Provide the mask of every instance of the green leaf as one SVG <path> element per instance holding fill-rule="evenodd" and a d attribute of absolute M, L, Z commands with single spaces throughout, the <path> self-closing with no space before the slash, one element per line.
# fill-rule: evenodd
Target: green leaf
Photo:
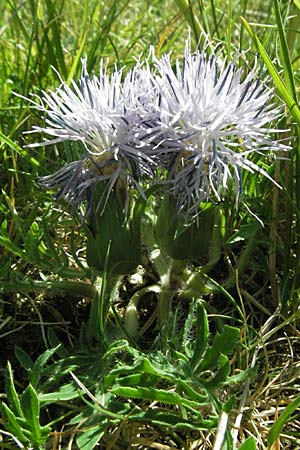
<path fill-rule="evenodd" d="M 255 375 L 257 372 L 257 368 L 255 367 L 251 367 L 242 371 L 235 375 L 228 377 L 225 383 L 227 385 L 232 385 L 244 382 L 246 379 L 250 377 Z"/>
<path fill-rule="evenodd" d="M 48 393 L 40 394 L 39 395 L 39 400 L 44 403 L 51 403 L 61 401 L 66 401 L 79 397 L 79 393 L 78 388 L 74 383 L 69 383 L 60 387 L 58 391 Z"/>
<path fill-rule="evenodd" d="M 36 392 L 30 383 L 23 393 L 21 399 L 21 404 L 24 416 L 26 420 L 26 427 L 29 431 L 31 436 L 31 440 L 35 443 L 39 444 L 44 442 L 50 432 L 51 428 L 49 427 L 41 427 L 39 421 L 39 414 L 40 410 L 38 397 Z"/>
<path fill-rule="evenodd" d="M 237 342 L 240 331 L 238 328 L 225 325 L 222 334 L 217 334 L 214 339 L 212 347 L 208 348 L 208 349 L 201 363 L 197 368 L 197 372 L 208 370 L 212 370 L 217 368 L 218 362 L 221 354 L 227 355 L 233 352 Z"/>
<path fill-rule="evenodd" d="M 200 404 L 199 402 L 192 401 L 184 398 L 177 393 L 160 389 L 148 388 L 140 387 L 136 388 L 116 386 L 111 389 L 114 394 L 130 398 L 139 398 L 137 399 L 156 401 L 163 403 L 185 406 L 192 408 L 198 409 Z"/>
<path fill-rule="evenodd" d="M 245 440 L 243 444 L 239 447 L 239 450 L 256 450 L 256 446 L 255 439 L 251 436 Z"/>
<path fill-rule="evenodd" d="M 213 378 L 208 381 L 202 381 L 200 382 L 204 384 L 205 388 L 210 390 L 219 387 L 224 383 L 225 383 L 229 375 L 230 371 L 230 364 L 227 356 L 222 354 L 220 356 L 220 360 L 221 360 L 219 369 L 217 371 L 213 377 Z"/>
<path fill-rule="evenodd" d="M 32 386 L 36 387 L 36 386 L 41 375 L 42 370 L 51 356 L 55 353 L 60 346 L 60 343 L 58 346 L 52 349 L 49 349 L 39 356 L 35 362 L 31 370 L 30 377 L 30 381 L 32 385 Z"/>
<path fill-rule="evenodd" d="M 50 346 L 55 347 L 56 347 L 57 350 L 56 351 L 57 354 L 60 358 L 64 358 L 68 356 L 68 352 L 65 347 L 60 341 L 57 335 L 53 329 L 49 327 L 47 335 Z"/>
<path fill-rule="evenodd" d="M 33 367 L 34 364 L 32 360 L 28 354 L 21 348 L 17 346 L 15 349 L 15 354 L 19 362 L 24 369 L 29 370 Z"/>
<path fill-rule="evenodd" d="M 150 386 L 154 386 L 160 378 L 160 376 L 142 372 L 140 373 L 135 373 L 121 378 L 117 378 L 116 383 L 117 384 L 121 386 L 135 386 L 137 385 L 146 387 L 150 385 Z"/>
<path fill-rule="evenodd" d="M 190 305 L 188 315 L 185 321 L 183 331 L 182 341 L 185 353 L 188 359 L 192 359 L 193 351 L 190 339 L 191 334 L 193 329 L 193 325 L 195 317 L 195 307 L 194 302 L 190 302 Z"/>
<path fill-rule="evenodd" d="M 107 264 L 107 272 L 116 275 L 131 273 L 141 261 L 141 235 L 140 231 L 142 215 L 146 206 L 146 199 L 141 199 L 135 203 L 131 216 L 124 206 L 127 194 L 121 191 L 111 192 L 106 202 L 104 208 L 103 200 L 108 194 L 99 183 L 94 191 L 93 190 L 91 212 L 89 224 L 86 228 L 87 238 L 87 261 L 90 267 L 94 268 L 98 271 L 102 273 Z"/>
<path fill-rule="evenodd" d="M 31 384 L 30 383 L 23 393 L 21 399 L 21 404 L 24 416 L 27 421 L 32 424 L 33 428 L 37 425 L 38 425 L 39 409 L 39 403 L 37 394 L 35 390 Z M 39 428 L 39 426 L 36 427 Z"/>
<path fill-rule="evenodd" d="M 163 427 L 186 428 L 193 430 L 206 429 L 211 429 L 217 427 L 217 418 L 203 419 L 204 418 L 192 419 L 193 418 L 186 419 L 171 413 L 172 412 L 165 413 L 158 410 L 149 410 L 145 412 L 142 411 L 138 413 L 130 414 L 127 419 L 130 422 L 138 422 L 154 424 Z"/>
<path fill-rule="evenodd" d="M 237 343 L 240 332 L 240 331 L 237 327 L 233 327 L 226 325 L 225 324 L 222 334 L 217 333 L 214 340 L 213 347 L 214 351 L 227 355 L 232 353 Z"/>
<path fill-rule="evenodd" d="M 19 398 L 15 388 L 14 383 L 13 374 L 10 362 L 8 360 L 7 365 L 5 381 L 5 389 L 7 397 L 9 404 L 12 409 L 13 412 L 16 416 L 23 417 L 23 415 Z"/>
<path fill-rule="evenodd" d="M 168 363 L 166 357 L 159 352 L 155 352 L 157 353 L 151 357 L 151 363 L 149 358 L 145 357 L 143 353 L 138 351 L 133 348 L 128 348 L 128 342 L 126 350 L 132 355 L 134 359 L 134 363 L 131 365 L 124 365 L 118 366 L 110 371 L 106 377 L 104 382 L 108 385 L 113 385 L 115 380 L 117 376 L 128 374 L 132 374 L 137 372 L 151 374 L 168 380 L 173 379 L 171 380 L 177 379 L 177 375 L 174 372 L 174 367 Z"/>
<path fill-rule="evenodd" d="M 258 230 L 262 228 L 260 223 L 257 221 L 252 221 L 248 223 L 240 226 L 239 230 L 232 235 L 227 242 L 229 244 L 235 243 L 241 241 L 254 237 Z"/>
<path fill-rule="evenodd" d="M 16 417 L 9 407 L 4 403 L 1 406 L 4 423 L 5 429 L 9 432 L 14 435 L 25 445 L 29 443 L 29 439 L 25 436 L 24 431 L 18 422 Z"/>
<path fill-rule="evenodd" d="M 77 445 L 80 450 L 93 450 L 96 446 L 105 432 L 105 429 L 103 432 L 101 425 L 97 425 L 97 426 L 90 428 L 79 435 L 79 436 L 76 440 Z"/>
<path fill-rule="evenodd" d="M 267 439 L 268 449 L 270 449 L 275 441 L 279 436 L 284 426 L 288 423 L 291 416 L 294 412 L 300 405 L 300 396 L 299 396 L 290 403 L 284 410 L 280 415 L 278 419 L 273 425 L 270 429 Z"/>
<path fill-rule="evenodd" d="M 127 340 L 123 339 L 119 340 L 117 340 L 112 343 L 104 355 L 103 358 L 106 359 L 110 358 L 114 353 L 118 353 L 128 351 L 130 350 L 129 345 Z"/>
<path fill-rule="evenodd" d="M 175 198 L 166 195 L 161 205 L 158 215 L 154 232 L 156 240 L 159 246 L 166 254 L 176 260 L 192 260 L 204 265 L 210 262 L 211 250 L 213 249 L 214 257 L 213 255 L 214 263 L 219 259 L 220 254 L 215 247 L 217 241 L 215 233 L 213 235 L 217 209 L 212 206 L 205 209 L 199 214 L 196 221 L 188 225 L 186 221 L 178 211 Z"/>
<path fill-rule="evenodd" d="M 25 256 L 24 252 L 6 235 L 2 235 L 1 237 L 0 235 L 0 245 L 4 247 L 4 248 L 12 253 L 16 256 L 21 257 L 19 258 L 24 258 Z"/>
<path fill-rule="evenodd" d="M 203 388 L 202 390 L 202 394 L 196 391 L 184 381 L 178 378 L 177 383 L 178 385 L 182 390 L 189 398 L 190 399 L 195 401 L 199 404 L 206 404 L 210 402 L 209 397 L 205 390 Z"/>

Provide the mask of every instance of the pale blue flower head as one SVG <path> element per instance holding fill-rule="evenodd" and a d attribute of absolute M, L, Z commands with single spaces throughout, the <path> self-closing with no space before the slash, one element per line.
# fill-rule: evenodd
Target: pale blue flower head
<path fill-rule="evenodd" d="M 272 139 L 271 134 L 279 130 L 270 127 L 282 113 L 275 100 L 273 90 L 267 87 L 265 80 L 260 80 L 255 68 L 245 75 L 242 69 L 236 67 L 235 62 L 227 62 L 217 56 L 218 51 L 208 44 L 200 51 L 191 52 L 189 38 L 186 44 L 184 57 L 182 63 L 177 59 L 173 65 L 170 54 L 154 59 L 157 72 L 156 80 L 160 93 L 160 118 L 162 131 L 166 144 L 174 148 L 173 157 L 168 157 L 169 178 L 172 184 L 171 190 L 177 200 L 178 207 L 193 214 L 198 214 L 200 201 L 220 201 L 230 185 L 234 187 L 237 201 L 240 197 L 242 182 L 242 171 L 258 172 L 270 178 L 264 170 L 251 160 L 251 153 L 289 148 Z"/>
<path fill-rule="evenodd" d="M 257 67 L 246 74 L 233 62 L 228 62 L 218 56 L 219 52 L 208 43 L 202 49 L 191 52 L 189 39 L 187 39 L 184 57 L 181 63 L 177 58 L 173 66 L 170 53 L 158 59 L 151 51 L 155 70 L 150 70 L 148 61 L 138 62 L 124 77 L 123 71 L 115 69 L 110 76 L 105 65 L 101 64 L 99 76 L 89 77 L 84 63 L 81 77 L 78 84 L 72 81 L 70 86 L 61 80 L 61 86 L 55 91 L 43 92 L 34 106 L 46 115 L 45 127 L 36 127 L 30 132 L 42 132 L 49 137 L 43 142 L 32 146 L 54 144 L 68 140 L 81 142 L 83 147 L 82 158 L 66 165 L 53 174 L 42 178 L 41 184 L 50 189 L 58 189 L 57 197 L 64 197 L 75 206 L 89 199 L 96 184 L 102 182 L 106 185 L 103 204 L 117 185 L 126 188 L 133 186 L 143 195 L 142 181 L 159 182 L 157 175 L 163 175 L 169 190 L 176 199 L 179 210 L 198 215 L 200 203 L 204 201 L 221 201 L 228 189 L 234 188 L 237 202 L 241 193 L 243 170 L 272 178 L 254 161 L 251 154 L 289 148 L 283 144 L 272 139 L 272 134 L 279 131 L 272 127 L 282 114 L 274 95 L 274 91 L 268 87 L 265 79 L 259 79 Z"/>
<path fill-rule="evenodd" d="M 66 165 L 53 174 L 41 178 L 40 183 L 45 187 L 51 189 L 59 189 L 57 197 L 64 197 L 76 207 L 89 198 L 94 186 L 101 181 L 106 183 L 106 199 L 117 184 L 125 186 L 133 185 L 142 192 L 139 184 L 140 178 L 146 175 L 153 177 L 156 164 L 156 158 L 151 144 L 159 130 L 157 126 L 157 109 L 151 104 L 156 96 L 151 74 L 147 62 L 143 65 L 138 61 L 132 70 L 123 77 L 123 71 L 115 69 L 111 75 L 108 75 L 106 66 L 101 64 L 99 76 L 89 77 L 84 63 L 81 77 L 78 84 L 71 80 L 71 87 L 61 80 L 61 86 L 55 91 L 44 91 L 34 106 L 46 115 L 46 123 L 44 127 L 35 126 L 31 132 L 45 133 L 50 138 L 41 143 L 31 144 L 31 146 L 49 145 L 67 141 L 79 141 L 83 144 L 82 158 Z"/>

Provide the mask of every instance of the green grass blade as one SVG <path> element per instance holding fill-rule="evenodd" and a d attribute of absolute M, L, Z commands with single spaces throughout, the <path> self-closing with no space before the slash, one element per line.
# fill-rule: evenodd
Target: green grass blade
<path fill-rule="evenodd" d="M 300 0 L 293 0 L 294 5 L 300 10 Z"/>
<path fill-rule="evenodd" d="M 272 446 L 275 441 L 279 436 L 283 428 L 289 421 L 291 416 L 294 412 L 300 405 L 300 396 L 299 396 L 290 403 L 281 414 L 278 419 L 271 428 L 268 434 L 267 440 L 268 448 L 270 450 Z"/>
<path fill-rule="evenodd" d="M 208 321 L 206 312 L 202 304 L 199 301 L 196 306 L 196 314 L 197 318 L 196 325 L 196 329 L 195 346 L 193 356 L 191 362 L 191 366 L 193 370 L 197 367 L 205 350 L 206 350 L 208 338 Z"/>
<path fill-rule="evenodd" d="M 200 23 L 198 19 L 195 15 L 192 10 L 191 3 L 187 0 L 175 0 L 175 2 L 189 25 L 193 31 L 196 39 L 196 41 L 198 41 L 202 32 L 202 29 Z"/>
<path fill-rule="evenodd" d="M 87 35 L 88 30 L 85 30 L 82 37 L 80 47 L 77 53 L 69 73 L 66 83 L 69 84 L 70 84 L 70 82 L 73 78 L 78 66 L 86 41 Z"/>
<path fill-rule="evenodd" d="M 283 27 L 282 18 L 279 6 L 278 0 L 274 0 L 274 6 L 277 26 L 280 42 L 280 47 L 285 77 L 285 81 L 288 89 L 295 101 L 297 101 L 297 97 L 294 77 L 293 70 L 291 63 L 289 51 L 287 44 L 286 35 Z"/>
<path fill-rule="evenodd" d="M 28 44 L 28 48 L 26 60 L 26 66 L 24 74 L 23 85 L 22 95 L 24 96 L 26 94 L 27 90 L 28 81 L 30 68 L 30 64 L 32 56 L 33 50 L 34 41 L 37 33 L 37 29 L 38 19 L 37 14 L 35 14 L 33 22 L 33 25 L 32 30 L 30 35 L 30 39 Z M 23 100 L 22 98 L 22 102 L 23 104 Z"/>
<path fill-rule="evenodd" d="M 0 147 L 1 150 L 2 145 L 4 144 L 8 145 L 11 149 L 15 150 L 19 155 L 23 157 L 27 160 L 33 165 L 39 168 L 40 164 L 36 159 L 29 155 L 29 153 L 17 144 L 10 139 L 10 138 L 6 136 L 0 131 L 0 141 L 2 144 Z"/>
<path fill-rule="evenodd" d="M 242 27 L 240 27 L 239 44 L 239 51 L 241 52 L 244 47 L 244 28 Z M 247 12 L 248 0 L 243 0 L 242 3 L 242 11 L 241 15 L 242 17 L 246 16 Z"/>
<path fill-rule="evenodd" d="M 51 43 L 54 48 L 56 52 L 55 54 L 60 70 L 61 75 L 62 74 L 63 78 L 67 78 L 67 71 L 65 62 L 64 58 L 63 45 L 61 41 L 62 35 L 59 25 L 59 20 L 60 14 L 54 9 L 58 2 L 54 2 L 51 0 L 45 0 L 49 17 L 49 26 L 52 32 L 52 38 Z"/>
<path fill-rule="evenodd" d="M 220 35 L 219 24 L 217 18 L 216 8 L 214 0 L 211 0 L 210 2 L 212 18 L 213 18 L 214 30 L 218 38 L 220 39 Z"/>
<path fill-rule="evenodd" d="M 259 53 L 263 59 L 272 78 L 280 96 L 284 101 L 289 109 L 295 121 L 300 125 L 300 111 L 299 107 L 285 83 L 281 79 L 280 75 L 271 60 L 267 52 L 247 21 L 243 18 L 241 18 L 242 22 L 252 39 Z"/>
<path fill-rule="evenodd" d="M 233 1 L 231 0 L 229 0 L 228 7 L 228 16 L 227 35 L 227 56 L 228 60 L 231 60 L 231 51 L 232 35 L 231 37 L 232 32 L 232 28 L 233 10 Z"/>

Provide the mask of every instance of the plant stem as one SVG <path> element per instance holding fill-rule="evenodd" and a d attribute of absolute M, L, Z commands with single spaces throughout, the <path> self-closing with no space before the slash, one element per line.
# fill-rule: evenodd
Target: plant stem
<path fill-rule="evenodd" d="M 197 41 L 198 41 L 202 31 L 200 23 L 197 17 L 193 12 L 192 7 L 188 0 L 175 0 L 175 2 L 183 15 L 191 28 L 193 30 L 196 40 Z"/>
<path fill-rule="evenodd" d="M 170 317 L 172 298 L 173 299 L 175 293 L 182 287 L 182 283 L 181 276 L 185 269 L 186 269 L 187 261 L 183 260 L 184 261 L 174 260 L 169 257 L 169 266 L 167 272 L 161 276 L 161 288 L 159 296 L 158 315 L 159 326 L 161 333 L 164 338 L 165 334 L 166 328 Z"/>
<path fill-rule="evenodd" d="M 160 332 L 162 337 L 166 336 L 165 331 L 170 316 L 171 304 L 174 293 L 178 291 L 182 284 L 181 276 L 187 265 L 187 260 L 175 260 L 164 254 L 157 244 L 153 231 L 153 224 L 145 221 L 143 224 L 143 239 L 148 250 L 151 261 L 155 267 L 160 279 L 160 287 L 158 299 L 158 320 Z"/>
<path fill-rule="evenodd" d="M 103 334 L 102 331 L 101 296 L 102 286 L 103 288 L 102 278 L 99 276 L 97 276 L 93 285 L 95 289 L 95 293 L 92 299 L 89 319 L 88 324 L 88 333 L 90 341 L 94 340 L 99 341 Z"/>
<path fill-rule="evenodd" d="M 86 282 L 72 281 L 66 281 L 62 280 L 54 281 L 26 280 L 28 281 L 14 281 L 10 283 L 4 282 L 0 283 L 0 293 L 5 294 L 5 293 L 24 292 L 44 291 L 53 293 L 57 293 L 57 292 L 72 296 L 74 295 L 79 296 L 93 297 L 95 294 L 95 289 L 94 285 Z"/>
<path fill-rule="evenodd" d="M 105 347 L 106 341 L 105 329 L 108 315 L 111 304 L 111 299 L 119 284 L 119 277 L 110 276 L 106 278 L 106 273 L 101 276 L 96 276 L 93 286 L 94 286 L 95 292 L 91 305 L 90 315 L 87 328 L 88 332 L 88 338 L 91 343 L 99 343 Z"/>

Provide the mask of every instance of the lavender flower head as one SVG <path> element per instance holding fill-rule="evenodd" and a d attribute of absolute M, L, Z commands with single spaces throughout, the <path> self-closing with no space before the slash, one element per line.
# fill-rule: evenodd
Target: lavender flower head
<path fill-rule="evenodd" d="M 76 207 L 90 198 L 92 192 L 97 183 L 103 182 L 106 187 L 104 203 L 116 186 L 135 187 L 143 196 L 142 179 L 160 182 L 157 176 L 167 169 L 168 188 L 177 201 L 178 209 L 193 215 L 198 215 L 200 203 L 204 201 L 220 201 L 229 187 L 234 186 L 237 202 L 241 192 L 243 170 L 253 173 L 258 172 L 271 179 L 263 169 L 251 160 L 252 153 L 289 148 L 271 137 L 272 133 L 279 131 L 268 126 L 280 118 L 281 110 L 273 99 L 274 93 L 258 75 L 255 68 L 247 75 L 232 62 L 220 61 L 214 48 L 210 47 L 210 53 L 208 57 L 208 42 L 202 51 L 190 52 L 190 39 L 187 39 L 183 61 L 176 60 L 173 70 L 170 53 L 160 58 L 153 56 L 154 70 L 150 70 L 148 62 L 137 61 L 133 69 L 124 76 L 122 70 L 116 70 L 109 76 L 105 65 L 101 64 L 99 76 L 89 77 L 84 63 L 81 77 L 77 85 L 73 80 L 70 87 L 64 81 L 56 91 L 43 92 L 38 102 L 33 101 L 34 106 L 46 115 L 46 127 L 35 127 L 31 132 L 42 132 L 49 136 L 45 141 L 31 146 L 54 144 L 68 140 L 81 142 L 83 146 L 82 158 L 66 165 L 53 174 L 40 178 L 40 184 L 49 189 L 58 189 L 57 198 L 64 197 Z"/>
<path fill-rule="evenodd" d="M 237 201 L 239 199 L 242 181 L 242 171 L 258 172 L 271 179 L 265 171 L 249 159 L 251 153 L 282 149 L 286 151 L 288 147 L 272 140 L 270 135 L 278 130 L 269 128 L 269 123 L 279 119 L 281 112 L 273 100 L 274 92 L 258 79 L 255 68 L 244 78 L 242 69 L 237 69 L 233 62 L 220 62 L 215 54 L 215 49 L 211 48 L 211 53 L 209 57 L 206 48 L 202 51 L 191 52 L 189 38 L 186 43 L 184 59 L 181 64 L 177 59 L 174 71 L 170 54 L 155 60 L 157 72 L 156 80 L 160 93 L 160 117 L 162 132 L 167 142 L 177 149 L 172 158 L 168 158 L 169 179 L 172 183 L 172 190 L 179 208 L 193 214 L 198 214 L 200 202 L 211 200 L 221 201 L 224 192 L 229 188 L 229 179 L 233 181 Z"/>
<path fill-rule="evenodd" d="M 30 144 L 30 146 L 48 145 L 66 141 L 80 141 L 83 145 L 83 154 L 81 159 L 70 163 L 66 165 L 53 174 L 39 178 L 40 184 L 44 187 L 50 189 L 59 189 L 56 198 L 63 197 L 76 207 L 90 197 L 92 191 L 96 184 L 102 181 L 106 183 L 106 200 L 115 186 L 132 184 L 142 192 L 139 186 L 139 180 L 142 175 L 153 176 L 155 161 L 151 144 L 156 132 L 155 124 L 157 113 L 152 107 L 148 97 L 153 97 L 150 72 L 148 66 L 142 67 L 138 61 L 136 65 L 123 79 L 122 70 L 115 70 L 109 77 L 105 66 L 101 64 L 99 77 L 95 76 L 91 79 L 88 74 L 84 63 L 82 73 L 78 86 L 73 80 L 70 87 L 61 80 L 61 86 L 55 91 L 44 92 L 37 102 L 32 102 L 36 108 L 46 114 L 46 127 L 35 127 L 28 133 L 43 132 L 51 138 L 41 143 Z"/>

